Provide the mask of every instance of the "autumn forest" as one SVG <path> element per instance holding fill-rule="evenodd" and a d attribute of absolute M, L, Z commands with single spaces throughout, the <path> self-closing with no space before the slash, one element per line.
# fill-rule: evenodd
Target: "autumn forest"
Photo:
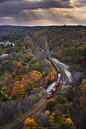
<path fill-rule="evenodd" d="M 63 84 L 61 92 L 58 92 L 53 98 L 49 99 L 45 106 L 45 108 L 40 115 L 39 111 L 32 119 L 28 118 L 24 121 L 24 125 L 23 129 L 27 129 L 29 127 L 33 127 L 40 128 L 42 127 L 47 129 L 49 127 L 55 127 L 58 129 L 85 129 L 86 125 L 86 26 L 67 26 L 62 26 L 35 27 L 17 26 L 0 26 L 0 127 L 5 129 L 6 127 L 19 118 L 34 106 L 38 102 L 39 102 L 46 93 L 46 89 L 52 82 L 56 80 L 57 74 L 51 63 L 47 59 L 45 55 L 42 51 L 46 52 L 45 45 L 45 38 L 47 38 L 49 45 L 50 52 L 50 56 L 57 59 L 62 62 L 70 66 L 69 70 L 73 77 L 73 81 L 70 85 L 67 80 L 67 77 L 64 73 L 64 78 L 65 84 Z M 80 76 L 75 77 L 75 72 L 80 74 Z"/>

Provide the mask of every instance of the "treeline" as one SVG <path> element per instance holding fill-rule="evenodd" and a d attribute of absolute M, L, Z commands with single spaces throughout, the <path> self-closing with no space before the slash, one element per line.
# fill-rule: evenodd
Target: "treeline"
<path fill-rule="evenodd" d="M 20 26 L 0 26 L 0 35 L 8 35 L 14 33 L 14 32 L 23 31 L 25 30 L 24 27 Z"/>

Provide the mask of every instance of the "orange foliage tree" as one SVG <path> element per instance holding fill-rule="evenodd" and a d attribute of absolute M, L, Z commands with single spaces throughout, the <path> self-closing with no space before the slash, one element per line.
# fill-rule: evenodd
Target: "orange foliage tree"
<path fill-rule="evenodd" d="M 63 55 L 63 51 L 61 51 L 59 55 L 59 57 L 60 59 Z"/>
<path fill-rule="evenodd" d="M 7 93 L 11 93 L 10 94 L 12 93 L 13 84 L 10 84 L 8 88 Z"/>
<path fill-rule="evenodd" d="M 25 46 L 22 46 L 22 50 L 25 50 Z"/>
<path fill-rule="evenodd" d="M 26 127 L 37 127 L 37 123 L 35 122 L 33 118 L 32 119 L 28 118 L 24 121 L 24 125 L 23 129 L 26 129 Z"/>
<path fill-rule="evenodd" d="M 46 78 L 46 83 L 49 84 L 55 79 L 54 77 L 54 73 L 49 73 Z"/>
<path fill-rule="evenodd" d="M 30 93 L 33 88 L 34 84 L 36 84 L 38 81 L 39 80 L 41 79 L 42 75 L 39 71 L 34 70 L 32 73 L 28 73 L 30 72 L 26 73 L 26 75 L 22 76 L 22 77 L 21 81 L 16 81 L 14 84 L 12 91 L 12 95 L 17 98 L 22 97 L 24 97 L 26 93 Z"/>
<path fill-rule="evenodd" d="M 10 74 L 6 73 L 4 76 L 4 83 L 7 84 L 8 84 L 8 83 L 12 76 Z"/>
<path fill-rule="evenodd" d="M 17 98 L 20 97 L 20 81 L 16 81 L 14 84 L 13 90 L 12 91 L 12 95 Z"/>

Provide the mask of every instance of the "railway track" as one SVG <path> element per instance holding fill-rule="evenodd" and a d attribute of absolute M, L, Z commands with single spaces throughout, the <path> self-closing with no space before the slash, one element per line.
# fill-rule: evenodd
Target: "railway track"
<path fill-rule="evenodd" d="M 37 113 L 39 109 L 42 109 L 45 104 L 46 104 L 48 100 L 47 101 L 46 96 L 45 96 L 38 102 L 39 103 L 34 106 L 36 107 L 34 107 L 29 111 L 21 118 L 20 119 L 13 123 L 8 127 L 5 129 L 22 129 L 24 120 L 29 117 L 30 118 L 36 113 Z"/>
<path fill-rule="evenodd" d="M 41 111 L 44 107 L 44 106 L 47 102 L 48 100 L 46 96 L 45 96 L 34 106 L 36 107 L 34 107 L 23 116 L 18 120 L 10 125 L 10 126 L 5 129 L 22 129 L 23 127 L 23 123 L 25 120 L 25 119 L 29 117 L 30 118 L 36 114 L 39 110 Z M 63 82 L 63 74 L 60 68 L 61 78 L 62 81 L 57 89 L 57 90 L 53 96 L 52 97 L 54 97 L 54 95 L 58 92 L 60 92 Z M 55 66 L 54 65 L 54 67 L 55 67 Z"/>

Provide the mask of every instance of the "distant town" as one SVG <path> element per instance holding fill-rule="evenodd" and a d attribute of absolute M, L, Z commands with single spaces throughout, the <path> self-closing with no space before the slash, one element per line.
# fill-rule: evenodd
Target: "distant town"
<path fill-rule="evenodd" d="M 0 46 L 13 46 L 14 47 L 15 46 L 14 42 L 12 42 L 0 41 Z M 2 54 L 1 56 L 0 54 L 0 58 L 4 56 L 8 56 L 8 54 Z"/>
<path fill-rule="evenodd" d="M 14 42 L 8 42 L 2 41 L 1 40 L 0 45 L 9 46 L 10 45 L 15 46 Z"/>

